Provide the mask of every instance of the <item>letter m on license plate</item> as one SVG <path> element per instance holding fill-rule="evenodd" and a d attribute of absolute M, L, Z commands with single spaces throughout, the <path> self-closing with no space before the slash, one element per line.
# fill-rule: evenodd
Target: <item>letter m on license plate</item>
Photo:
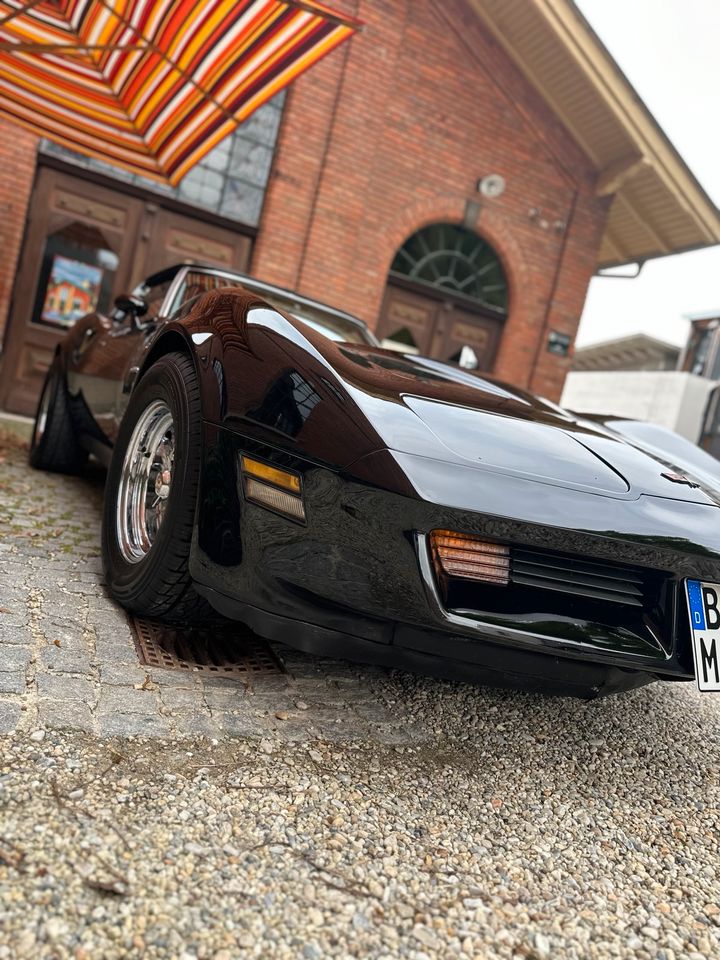
<path fill-rule="evenodd" d="M 720 584 L 688 580 L 686 586 L 696 677 L 699 690 L 703 692 L 720 692 Z"/>

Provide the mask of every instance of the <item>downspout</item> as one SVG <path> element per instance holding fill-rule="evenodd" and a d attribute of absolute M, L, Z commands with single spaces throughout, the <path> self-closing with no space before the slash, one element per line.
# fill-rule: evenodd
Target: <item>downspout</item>
<path fill-rule="evenodd" d="M 301 283 L 306 261 L 309 242 L 315 219 L 318 199 L 325 172 L 329 152 L 335 129 L 339 104 L 345 83 L 349 55 L 351 43 L 345 42 L 343 52 L 343 62 L 334 97 L 332 109 L 324 141 L 321 162 L 313 189 L 311 211 L 308 219 L 302 251 L 297 270 L 294 287 L 298 292 L 302 292 Z M 353 7 L 353 16 L 357 19 L 359 0 L 355 0 Z"/>
<path fill-rule="evenodd" d="M 561 273 L 564 263 L 568 240 L 575 216 L 579 191 L 576 186 L 573 192 L 560 250 L 557 259 L 551 288 L 547 300 L 542 322 L 540 328 L 540 334 L 537 342 L 532 364 L 527 377 L 525 387 L 532 393 L 531 385 L 536 372 L 542 350 L 546 340 L 554 300 L 558 287 Z"/>

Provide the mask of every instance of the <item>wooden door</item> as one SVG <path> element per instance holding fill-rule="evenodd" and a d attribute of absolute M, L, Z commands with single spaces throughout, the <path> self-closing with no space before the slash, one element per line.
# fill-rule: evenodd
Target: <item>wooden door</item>
<path fill-rule="evenodd" d="M 458 363 L 463 346 L 471 347 L 476 354 L 479 370 L 491 370 L 502 331 L 503 320 L 472 309 L 465 303 L 439 290 L 430 295 L 423 290 L 394 283 L 388 283 L 377 333 L 381 340 L 392 341 L 393 345 L 410 347 L 408 352 L 419 353 L 433 358 Z"/>
<path fill-rule="evenodd" d="M 142 202 L 70 175 L 42 167 L 38 175 L 15 284 L 13 302 L 3 354 L 0 360 L 0 408 L 23 414 L 33 414 L 44 376 L 58 342 L 78 317 L 95 309 L 107 310 L 116 295 L 129 285 L 130 256 L 142 214 Z"/>
<path fill-rule="evenodd" d="M 184 214 L 162 208 L 149 203 L 146 208 L 145 232 L 148 237 L 148 248 L 144 263 L 142 275 L 137 277 L 138 282 L 145 277 L 164 268 L 180 262 L 204 264 L 229 270 L 246 271 L 249 265 L 251 242 L 249 237 L 226 227 L 204 222 Z"/>
<path fill-rule="evenodd" d="M 496 319 L 483 316 L 459 307 L 456 303 L 450 301 L 443 304 L 443 309 L 439 312 L 434 331 L 431 346 L 431 356 L 458 364 L 464 346 L 470 347 L 476 355 L 478 364 L 477 369 L 487 371 L 492 369 L 502 329 L 502 322 Z"/>
<path fill-rule="evenodd" d="M 152 273 L 180 262 L 203 263 L 231 270 L 246 270 L 250 259 L 251 239 L 238 231 L 162 206 L 162 198 L 140 197 L 47 167 L 39 168 L 16 283 L 3 354 L 0 358 L 0 409 L 31 415 L 56 346 L 77 317 L 94 310 L 105 312 L 118 294 L 127 292 Z"/>
<path fill-rule="evenodd" d="M 439 302 L 420 293 L 394 284 L 388 284 L 376 333 L 381 341 L 387 340 L 409 348 L 408 352 L 430 355 L 430 348 L 437 317 Z"/>

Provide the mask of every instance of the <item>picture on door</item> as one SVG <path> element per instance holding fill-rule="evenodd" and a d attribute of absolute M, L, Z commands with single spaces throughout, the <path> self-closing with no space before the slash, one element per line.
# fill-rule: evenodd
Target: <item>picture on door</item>
<path fill-rule="evenodd" d="M 54 256 L 46 291 L 41 317 L 43 322 L 65 327 L 70 326 L 78 319 L 96 308 L 98 302 L 104 270 L 100 267 L 58 255 Z"/>

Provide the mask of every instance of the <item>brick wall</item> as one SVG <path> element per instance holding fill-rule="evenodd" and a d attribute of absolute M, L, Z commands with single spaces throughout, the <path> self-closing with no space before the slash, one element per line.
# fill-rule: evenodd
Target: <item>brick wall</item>
<path fill-rule="evenodd" d="M 0 250 L 2 254 L 0 261 L 0 340 L 1 344 L 9 307 L 18 257 L 22 241 L 35 172 L 37 137 L 14 124 L 0 119 Z"/>
<path fill-rule="evenodd" d="M 508 185 L 500 199 L 482 201 L 474 226 L 496 249 L 504 263 L 510 286 L 510 311 L 495 366 L 496 374 L 557 400 L 570 362 L 545 350 L 549 330 L 575 334 L 604 225 L 607 206 L 592 193 L 595 171 L 548 107 L 461 0 L 338 0 L 336 6 L 365 20 L 365 30 L 295 83 L 290 91 L 254 254 L 253 271 L 259 276 L 352 311 L 375 327 L 393 254 L 411 233 L 434 220 L 464 221 L 468 201 L 481 202 L 475 182 L 486 173 L 501 173 Z"/>

